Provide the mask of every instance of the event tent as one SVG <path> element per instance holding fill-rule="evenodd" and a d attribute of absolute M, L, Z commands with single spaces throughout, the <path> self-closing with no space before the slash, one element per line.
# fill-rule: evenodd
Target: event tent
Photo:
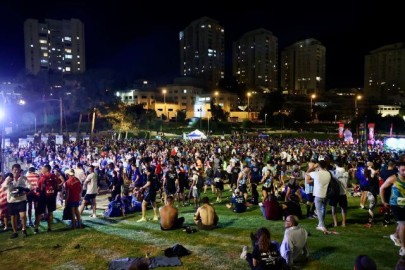
<path fill-rule="evenodd" d="M 190 133 L 184 136 L 188 139 L 193 140 L 207 139 L 206 135 L 197 129 L 195 130 Z"/>

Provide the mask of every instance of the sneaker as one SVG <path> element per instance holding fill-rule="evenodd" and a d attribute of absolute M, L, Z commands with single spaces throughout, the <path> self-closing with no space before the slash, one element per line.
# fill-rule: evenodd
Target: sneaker
<path fill-rule="evenodd" d="M 402 248 L 401 246 L 399 253 L 400 256 L 404 256 L 405 254 L 405 248 Z"/>
<path fill-rule="evenodd" d="M 98 215 L 94 214 L 89 217 L 93 218 L 97 218 L 97 216 Z"/>
<path fill-rule="evenodd" d="M 18 237 L 18 233 L 13 233 L 10 237 L 10 239 L 14 239 Z"/>
<path fill-rule="evenodd" d="M 138 220 L 136 221 L 138 222 L 146 222 L 146 218 L 142 218 Z"/>
<path fill-rule="evenodd" d="M 39 230 L 38 229 L 34 229 L 34 234 L 38 234 L 39 232 Z"/>
<path fill-rule="evenodd" d="M 26 230 L 22 230 L 22 234 L 23 238 L 27 237 L 28 235 Z"/>
<path fill-rule="evenodd" d="M 325 227 L 317 226 L 316 229 L 322 231 L 322 232 L 326 232 L 327 231 Z"/>
<path fill-rule="evenodd" d="M 400 240 L 394 235 L 396 234 L 391 234 L 390 237 L 390 239 L 394 242 L 395 246 L 401 246 Z"/>
<path fill-rule="evenodd" d="M 158 216 L 154 216 L 152 220 L 154 221 L 158 221 L 159 220 Z"/>
<path fill-rule="evenodd" d="M 247 246 L 243 246 L 242 253 L 240 255 L 240 259 L 244 259 L 242 260 L 246 259 L 247 251 Z"/>

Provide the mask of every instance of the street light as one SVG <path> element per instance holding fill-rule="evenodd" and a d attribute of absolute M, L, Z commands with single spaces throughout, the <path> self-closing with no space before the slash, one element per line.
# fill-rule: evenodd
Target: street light
<path fill-rule="evenodd" d="M 358 115 L 358 100 L 359 102 L 362 98 L 362 97 L 361 95 L 357 95 L 355 98 L 355 116 L 357 119 Z"/>
<path fill-rule="evenodd" d="M 248 109 L 247 114 L 247 118 L 250 119 L 249 113 L 250 111 L 250 107 L 249 109 L 250 105 L 250 98 L 251 94 L 249 91 L 247 94 L 248 100 L 247 111 Z"/>
<path fill-rule="evenodd" d="M 266 112 L 265 117 L 265 130 L 267 127 L 267 115 L 268 115 Z"/>
<path fill-rule="evenodd" d="M 165 115 L 166 111 L 166 99 L 165 99 L 167 91 L 168 90 L 164 89 L 162 91 L 164 98 L 164 110 L 163 112 Z M 163 116 L 162 119 L 163 121 Z"/>
<path fill-rule="evenodd" d="M 199 111 L 200 115 L 200 120 L 199 118 L 200 126 L 200 131 L 202 128 L 202 107 L 201 107 L 198 109 L 196 110 Z"/>
<path fill-rule="evenodd" d="M 312 94 L 310 97 L 310 117 L 312 122 L 313 116 L 313 99 L 317 98 L 316 97 L 316 94 Z"/>
<path fill-rule="evenodd" d="M 216 91 L 214 92 L 215 100 L 215 105 L 218 105 L 218 100 L 217 100 L 219 93 L 220 92 Z"/>

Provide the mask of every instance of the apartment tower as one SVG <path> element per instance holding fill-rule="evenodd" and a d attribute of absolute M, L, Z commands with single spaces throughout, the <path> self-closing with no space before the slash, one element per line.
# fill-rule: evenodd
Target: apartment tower
<path fill-rule="evenodd" d="M 364 92 L 367 97 L 378 100 L 381 99 L 387 100 L 387 98 L 397 96 L 398 94 L 402 94 L 405 89 L 405 43 L 398 43 L 384 46 L 370 52 L 370 54 L 365 56 L 364 88 Z"/>
<path fill-rule="evenodd" d="M 245 84 L 248 88 L 267 92 L 278 89 L 278 38 L 273 35 L 271 31 L 261 28 L 244 34 L 239 40 L 233 43 L 233 73 L 238 83 Z"/>
<path fill-rule="evenodd" d="M 320 94 L 325 91 L 325 60 L 326 49 L 320 42 L 314 39 L 307 39 L 295 43 L 283 50 L 281 57 L 281 87 L 284 93 L 304 95 L 315 93 Z"/>
<path fill-rule="evenodd" d="M 26 72 L 35 75 L 42 71 L 47 71 L 60 72 L 64 74 L 73 74 L 85 72 L 85 52 L 84 25 L 79 19 L 61 20 L 45 19 L 44 23 L 34 19 L 27 19 L 24 23 L 24 34 L 25 62 Z"/>
<path fill-rule="evenodd" d="M 220 79 L 224 78 L 224 52 L 225 48 L 224 39 L 224 27 L 220 25 L 217 21 L 207 17 L 203 17 L 194 21 L 182 31 L 179 33 L 180 45 L 180 73 L 184 76 L 194 77 L 200 80 L 206 91 L 214 90 L 218 85 Z"/>

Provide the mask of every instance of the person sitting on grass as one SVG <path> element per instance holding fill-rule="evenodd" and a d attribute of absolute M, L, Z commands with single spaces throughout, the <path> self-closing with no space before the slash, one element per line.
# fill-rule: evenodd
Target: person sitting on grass
<path fill-rule="evenodd" d="M 293 194 L 291 194 L 290 197 L 290 199 L 286 202 L 282 204 L 283 217 L 284 219 L 288 216 L 290 215 L 294 215 L 298 217 L 298 218 L 302 218 L 302 211 L 300 205 L 299 197 L 297 195 Z"/>
<path fill-rule="evenodd" d="M 264 203 L 259 203 L 259 207 L 260 207 L 262 213 L 266 220 L 280 220 L 282 217 L 282 209 L 278 201 L 277 202 L 277 197 L 273 194 L 271 195 L 266 197 L 266 199 L 262 202 Z"/>
<path fill-rule="evenodd" d="M 125 216 L 125 208 L 123 203 L 122 202 L 121 197 L 118 193 L 113 201 L 112 199 L 112 201 L 109 204 L 107 209 L 105 210 L 104 215 L 106 217 L 118 217 Z"/>
<path fill-rule="evenodd" d="M 234 193 L 231 198 L 231 202 L 227 204 L 226 203 L 226 207 L 230 209 L 232 208 L 233 212 L 238 213 L 240 213 L 245 212 L 248 207 L 252 205 L 251 204 L 246 202 L 245 198 L 239 189 L 235 189 L 234 192 Z"/>
<path fill-rule="evenodd" d="M 213 229 L 217 226 L 219 218 L 218 217 L 214 208 L 209 202 L 209 198 L 207 197 L 203 197 L 202 200 L 203 205 L 199 207 L 194 215 L 194 221 L 198 228 L 202 230 L 209 230 Z"/>
<path fill-rule="evenodd" d="M 166 205 L 160 208 L 159 215 L 160 213 L 160 224 L 161 230 L 172 230 L 181 228 L 185 220 L 184 217 L 179 218 L 178 215 L 178 210 L 174 205 L 174 197 L 170 194 L 166 199 Z"/>
<path fill-rule="evenodd" d="M 271 241 L 271 236 L 270 231 L 266 228 L 262 227 L 258 229 L 255 235 L 256 239 L 253 245 L 253 252 L 248 254 L 247 250 L 247 246 L 244 246 L 241 254 L 239 258 L 247 260 L 251 270 L 258 269 L 281 269 L 285 266 L 285 262 L 280 254 L 278 242 Z"/>
<path fill-rule="evenodd" d="M 280 249 L 281 256 L 284 258 L 288 266 L 291 267 L 293 266 L 294 262 L 301 260 L 304 261 L 308 260 L 309 253 L 308 251 L 307 244 L 308 232 L 304 229 L 299 226 L 299 221 L 298 217 L 293 215 L 288 215 L 285 220 L 285 231 L 283 240 Z"/>

